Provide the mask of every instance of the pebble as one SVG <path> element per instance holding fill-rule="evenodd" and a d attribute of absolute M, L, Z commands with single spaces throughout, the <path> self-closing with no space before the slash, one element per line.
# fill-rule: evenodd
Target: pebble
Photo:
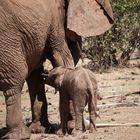
<path fill-rule="evenodd" d="M 111 121 L 115 121 L 115 119 L 113 118 L 111 118 Z"/>
<path fill-rule="evenodd" d="M 48 105 L 52 105 L 52 103 L 48 103 Z"/>
<path fill-rule="evenodd" d="M 104 131 L 105 133 L 108 132 L 109 132 L 106 128 Z"/>
<path fill-rule="evenodd" d="M 4 101 L 2 104 L 3 105 L 5 105 Z"/>

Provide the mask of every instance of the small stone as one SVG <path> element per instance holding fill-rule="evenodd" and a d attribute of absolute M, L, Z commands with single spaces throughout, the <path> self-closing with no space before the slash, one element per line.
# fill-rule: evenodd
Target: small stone
<path fill-rule="evenodd" d="M 68 137 L 70 135 L 67 133 L 66 132 L 65 137 Z"/>
<path fill-rule="evenodd" d="M 119 112 L 115 112 L 112 114 L 119 114 Z"/>
<path fill-rule="evenodd" d="M 106 128 L 104 131 L 105 133 L 109 131 L 107 130 Z"/>
<path fill-rule="evenodd" d="M 135 78 L 132 78 L 132 80 L 135 80 Z"/>
<path fill-rule="evenodd" d="M 49 136 L 45 135 L 43 135 L 42 133 L 41 138 L 47 138 Z"/>
<path fill-rule="evenodd" d="M 88 139 L 88 135 L 84 135 L 83 134 L 82 139 Z"/>
<path fill-rule="evenodd" d="M 52 103 L 48 103 L 48 105 L 52 105 Z"/>
<path fill-rule="evenodd" d="M 115 119 L 113 118 L 111 118 L 111 121 L 115 121 Z"/>
<path fill-rule="evenodd" d="M 26 89 L 26 93 L 30 92 L 28 91 L 30 90 Z"/>
<path fill-rule="evenodd" d="M 3 105 L 5 105 L 4 101 L 2 104 Z"/>
<path fill-rule="evenodd" d="M 134 98 L 134 103 L 138 103 L 139 101 L 139 99 L 138 98 Z"/>

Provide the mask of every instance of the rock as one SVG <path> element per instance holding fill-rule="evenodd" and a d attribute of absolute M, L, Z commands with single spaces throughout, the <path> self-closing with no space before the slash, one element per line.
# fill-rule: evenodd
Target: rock
<path fill-rule="evenodd" d="M 115 121 L 115 119 L 113 118 L 111 118 L 111 121 Z"/>
<path fill-rule="evenodd" d="M 4 101 L 2 104 L 3 105 L 5 105 Z"/>
<path fill-rule="evenodd" d="M 109 131 L 106 129 L 103 131 L 106 133 Z"/>
<path fill-rule="evenodd" d="M 49 102 L 48 105 L 52 105 L 53 104 Z"/>

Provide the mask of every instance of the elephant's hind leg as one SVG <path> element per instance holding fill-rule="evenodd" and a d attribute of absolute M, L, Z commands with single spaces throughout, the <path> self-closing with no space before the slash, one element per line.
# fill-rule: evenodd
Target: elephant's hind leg
<path fill-rule="evenodd" d="M 89 115 L 90 119 L 90 125 L 89 127 L 91 134 L 95 128 L 96 131 L 96 127 L 95 123 L 97 115 L 96 110 L 96 105 L 91 101 L 89 101 L 88 106 Z"/>
<path fill-rule="evenodd" d="M 75 93 L 78 95 L 76 96 L 74 96 L 73 99 L 73 104 L 75 112 L 75 128 L 72 132 L 73 135 L 77 135 L 78 136 L 79 135 L 83 132 L 85 128 L 83 124 L 83 119 L 84 121 L 83 114 L 86 101 L 86 97 L 85 96 L 81 94 L 81 96 L 78 96 L 80 94 Z M 84 92 L 81 90 L 79 90 L 79 92 Z"/>
<path fill-rule="evenodd" d="M 43 69 L 44 68 L 39 68 L 41 69 L 38 69 L 32 72 L 27 80 L 31 102 L 32 118 L 32 125 L 31 123 L 30 128 L 32 132 L 33 133 L 42 133 L 51 131 L 51 126 L 48 120 L 47 111 L 47 101 L 45 95 L 45 89 L 42 75 Z"/>

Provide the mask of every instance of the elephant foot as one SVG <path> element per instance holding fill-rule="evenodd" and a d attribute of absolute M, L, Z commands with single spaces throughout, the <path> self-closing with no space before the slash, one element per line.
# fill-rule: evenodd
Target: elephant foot
<path fill-rule="evenodd" d="M 1 138 L 3 140 L 25 140 L 30 139 L 31 135 L 31 133 L 28 127 L 26 126 L 21 127 L 23 128 L 16 128 L 11 130 L 5 134 L 6 135 Z"/>
<path fill-rule="evenodd" d="M 55 131 L 52 125 L 49 123 L 45 126 L 42 126 L 40 122 L 36 122 L 35 124 L 34 122 L 32 123 L 31 124 L 29 127 L 32 133 L 37 133 L 35 134 L 40 133 L 54 133 Z"/>
<path fill-rule="evenodd" d="M 89 133 L 94 133 L 95 130 L 96 132 L 96 127 L 90 126 L 89 129 Z"/>
<path fill-rule="evenodd" d="M 43 126 L 42 126 L 40 122 L 35 122 L 37 123 L 32 123 L 29 127 L 32 133 L 45 133 L 46 128 Z"/>
<path fill-rule="evenodd" d="M 63 137 L 64 135 L 64 134 L 61 128 L 55 133 L 60 137 Z"/>
<path fill-rule="evenodd" d="M 70 133 L 74 136 L 81 136 L 83 134 L 82 130 L 77 129 L 73 129 L 72 133 Z"/>

